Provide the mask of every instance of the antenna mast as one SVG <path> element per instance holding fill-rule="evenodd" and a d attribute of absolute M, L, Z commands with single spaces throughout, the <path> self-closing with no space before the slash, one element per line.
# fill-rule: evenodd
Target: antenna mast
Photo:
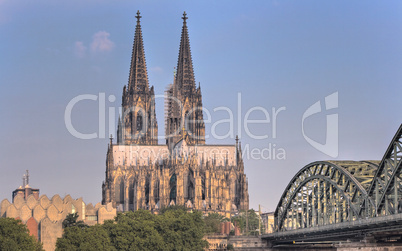
<path fill-rule="evenodd" d="M 26 170 L 25 179 L 26 185 L 29 185 L 29 172 L 30 171 Z"/>

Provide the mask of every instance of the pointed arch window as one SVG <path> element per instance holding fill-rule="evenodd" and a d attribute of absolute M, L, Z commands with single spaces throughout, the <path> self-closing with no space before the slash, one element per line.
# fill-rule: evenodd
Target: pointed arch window
<path fill-rule="evenodd" d="M 141 113 L 139 112 L 138 111 L 137 116 L 136 127 L 137 131 L 141 131 L 143 128 L 143 118 Z"/>
<path fill-rule="evenodd" d="M 206 198 L 206 191 L 205 178 L 202 178 L 202 200 L 205 200 Z"/>
<path fill-rule="evenodd" d="M 115 186 L 115 198 L 116 204 L 123 204 L 124 202 L 124 183 L 122 178 L 120 178 L 116 181 Z"/>
<path fill-rule="evenodd" d="M 170 201 L 172 201 L 173 200 L 176 204 L 177 186 L 176 188 L 177 184 L 177 179 L 176 174 L 173 174 L 170 179 L 170 183 L 169 181 L 170 187 Z"/>
<path fill-rule="evenodd" d="M 149 197 L 150 191 L 150 180 L 149 176 L 147 176 L 145 184 L 145 204 L 147 205 L 149 204 L 149 200 L 150 196 Z"/>
<path fill-rule="evenodd" d="M 187 182 L 187 199 L 191 201 L 193 200 L 195 196 L 194 175 L 193 171 L 191 170 L 189 170 Z"/>
<path fill-rule="evenodd" d="M 148 122 L 151 126 L 152 128 L 153 122 L 153 118 L 151 121 L 151 112 L 148 112 Z"/>
<path fill-rule="evenodd" d="M 159 199 L 159 182 L 157 179 L 154 184 L 154 198 L 155 204 L 158 203 Z"/>
<path fill-rule="evenodd" d="M 126 123 L 126 126 L 131 125 L 133 120 L 133 113 L 131 112 L 129 112 L 125 119 Z"/>
<path fill-rule="evenodd" d="M 238 208 L 240 206 L 241 190 L 241 185 L 239 180 L 237 179 L 235 182 L 235 204 Z"/>
<path fill-rule="evenodd" d="M 134 179 L 135 178 L 132 178 L 129 183 L 129 204 L 132 205 L 134 204 L 135 193 L 136 189 L 136 183 Z"/>
<path fill-rule="evenodd" d="M 190 113 L 189 115 L 189 111 L 186 111 L 185 116 L 185 128 L 188 133 L 188 134 L 192 134 L 192 124 L 193 124 L 191 120 L 192 120 L 191 116 L 192 117 Z"/>

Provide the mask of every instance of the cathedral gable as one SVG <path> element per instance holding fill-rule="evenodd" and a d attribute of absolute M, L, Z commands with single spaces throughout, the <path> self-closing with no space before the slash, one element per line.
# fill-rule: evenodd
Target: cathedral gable
<path fill-rule="evenodd" d="M 137 23 L 135 32 L 128 85 L 123 87 L 122 104 L 122 113 L 118 122 L 117 143 L 113 144 L 112 137 L 109 144 L 106 163 L 105 181 L 102 186 L 102 201 L 105 205 L 109 203 L 119 211 L 145 209 L 156 212 L 161 208 L 171 205 L 181 205 L 192 210 L 201 210 L 205 212 L 217 212 L 223 214 L 227 217 L 242 210 L 247 210 L 249 203 L 247 178 L 244 173 L 244 168 L 241 156 L 241 148 L 236 138 L 236 145 L 205 145 L 205 124 L 203 118 L 203 111 L 201 89 L 200 85 L 196 89 L 187 24 L 187 16 L 184 12 L 177 68 L 173 83 L 166 91 L 165 131 L 166 145 L 158 145 L 158 127 L 155 110 L 155 99 L 153 86 L 149 87 L 140 21 L 141 15 L 137 11 Z"/>

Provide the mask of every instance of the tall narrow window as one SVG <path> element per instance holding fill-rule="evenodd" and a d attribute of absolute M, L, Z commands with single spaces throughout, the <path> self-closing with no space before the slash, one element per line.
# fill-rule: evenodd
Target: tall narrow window
<path fill-rule="evenodd" d="M 241 192 L 241 188 L 239 180 L 236 180 L 235 183 L 235 204 L 239 209 L 240 204 Z"/>
<path fill-rule="evenodd" d="M 155 204 L 158 203 L 159 199 L 159 182 L 160 181 L 156 180 L 154 186 L 154 198 Z"/>
<path fill-rule="evenodd" d="M 188 195 L 187 199 L 191 201 L 193 200 L 195 196 L 194 181 L 194 172 L 193 174 L 192 170 L 189 170 L 187 182 L 187 195 Z"/>
<path fill-rule="evenodd" d="M 136 125 L 137 131 L 141 131 L 143 127 L 143 118 L 140 112 L 138 112 L 137 117 Z"/>
<path fill-rule="evenodd" d="M 145 204 L 148 205 L 149 201 L 150 186 L 150 182 L 149 177 L 146 178 L 145 187 Z"/>
<path fill-rule="evenodd" d="M 135 193 L 134 195 L 135 187 L 134 189 L 135 183 L 134 179 L 131 179 L 129 183 L 129 204 L 132 205 L 134 204 L 134 199 Z"/>
<path fill-rule="evenodd" d="M 117 180 L 115 184 L 115 198 L 116 204 L 123 204 L 124 202 L 124 183 L 122 178 L 121 178 Z"/>
<path fill-rule="evenodd" d="M 176 192 L 177 194 L 176 187 L 177 179 L 176 174 L 174 174 L 171 176 L 170 183 L 170 201 L 172 201 L 173 200 L 176 204 Z"/>
<path fill-rule="evenodd" d="M 148 116 L 148 122 L 152 127 L 153 121 L 153 119 L 151 122 L 151 114 L 149 111 Z"/>
<path fill-rule="evenodd" d="M 187 132 L 189 128 L 190 128 L 189 117 L 189 112 L 187 111 L 186 110 L 184 119 L 185 125 L 184 125 Z"/>
<path fill-rule="evenodd" d="M 185 128 L 188 134 L 191 135 L 192 135 L 193 131 L 194 122 L 192 118 L 193 116 L 187 111 L 186 110 L 185 117 Z"/>
<path fill-rule="evenodd" d="M 202 178 L 202 200 L 205 200 L 206 196 L 206 189 L 205 182 L 205 178 Z"/>

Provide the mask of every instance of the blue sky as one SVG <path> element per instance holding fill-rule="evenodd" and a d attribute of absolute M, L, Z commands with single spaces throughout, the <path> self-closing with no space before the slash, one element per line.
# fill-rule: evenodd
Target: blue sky
<path fill-rule="evenodd" d="M 224 106 L 233 111 L 235 136 L 238 132 L 238 96 L 241 95 L 240 116 L 243 122 L 247 111 L 258 106 L 269 112 L 271 122 L 250 125 L 249 130 L 255 135 L 269 135 L 265 140 L 250 137 L 241 125 L 241 141 L 244 148 L 271 151 L 271 159 L 245 158 L 245 171 L 249 180 L 250 207 L 257 208 L 260 203 L 265 211 L 273 211 L 284 189 L 295 173 L 305 165 L 316 160 L 380 160 L 390 141 L 400 124 L 402 68 L 402 4 L 398 1 L 215 1 L 51 1 L 47 0 L 31 1 L 0 0 L 0 86 L 0 138 L 0 199 L 11 198 L 11 192 L 21 184 L 21 177 L 26 169 L 30 169 L 32 186 L 41 189 L 41 194 L 81 197 L 87 202 L 98 203 L 101 199 L 101 184 L 104 179 L 107 137 L 88 140 L 77 139 L 67 131 L 64 119 L 66 105 L 76 96 L 85 94 L 115 96 L 116 102 L 106 101 L 106 110 L 119 108 L 123 85 L 127 83 L 137 9 L 141 11 L 141 22 L 150 84 L 155 86 L 156 94 L 162 94 L 173 78 L 173 68 L 177 63 L 183 11 L 188 13 L 188 26 L 196 81 L 201 83 L 204 105 L 211 113 L 211 123 L 207 124 L 207 133 L 214 129 L 218 135 L 224 135 L 230 128 L 230 124 L 220 124 L 214 127 L 213 123 L 228 117 L 228 113 L 213 109 Z M 326 96 L 338 92 L 338 108 L 310 116 L 304 123 L 304 134 L 324 145 L 328 114 L 338 114 L 339 133 L 337 158 L 329 156 L 312 147 L 302 135 L 302 116 L 309 107 L 320 100 L 323 111 Z M 98 101 L 81 101 L 74 107 L 72 119 L 74 127 L 82 133 L 98 132 Z M 160 135 L 164 130 L 163 100 L 157 100 L 157 113 Z M 234 144 L 232 136 L 221 139 L 212 137 L 206 141 L 210 144 Z M 275 139 L 273 133 L 272 109 L 285 108 L 277 115 Z M 261 109 L 250 113 L 249 119 L 264 120 L 265 116 Z M 285 151 L 285 159 L 273 159 L 274 152 Z M 115 131 L 106 124 L 106 134 Z"/>

